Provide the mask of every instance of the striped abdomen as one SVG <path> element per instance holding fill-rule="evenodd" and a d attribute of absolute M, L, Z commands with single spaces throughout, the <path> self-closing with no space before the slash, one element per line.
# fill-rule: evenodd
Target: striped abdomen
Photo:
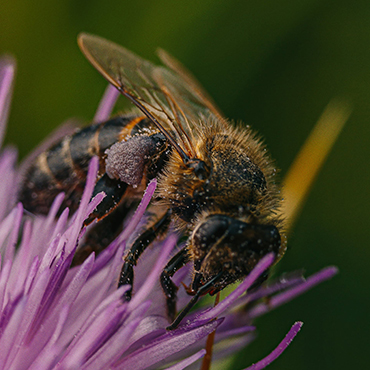
<path fill-rule="evenodd" d="M 63 208 L 69 206 L 72 213 L 76 210 L 84 188 L 88 166 L 91 158 L 95 155 L 100 156 L 100 173 L 105 172 L 104 151 L 117 142 L 125 139 L 146 128 L 151 127 L 148 118 L 129 115 L 123 115 L 102 123 L 94 124 L 82 129 L 70 136 L 65 137 L 55 144 L 48 150 L 39 155 L 27 171 L 20 190 L 19 199 L 27 210 L 33 213 L 47 214 L 56 195 L 63 191 L 66 195 L 63 204 Z"/>

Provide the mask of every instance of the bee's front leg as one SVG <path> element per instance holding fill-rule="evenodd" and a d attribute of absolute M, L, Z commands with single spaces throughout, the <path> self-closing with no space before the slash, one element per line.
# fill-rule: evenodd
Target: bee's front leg
<path fill-rule="evenodd" d="M 175 319 L 177 312 L 176 308 L 177 294 L 178 287 L 174 284 L 171 278 L 175 273 L 179 269 L 185 265 L 189 261 L 189 257 L 187 249 L 183 248 L 170 260 L 161 274 L 160 279 L 161 285 L 164 292 L 166 296 L 167 310 L 168 315 L 171 321 Z"/>
<path fill-rule="evenodd" d="M 171 213 L 168 209 L 165 214 L 153 225 L 143 232 L 133 244 L 125 258 L 123 266 L 121 272 L 118 287 L 127 284 L 131 285 L 130 289 L 126 291 L 123 298 L 127 301 L 131 300 L 133 282 L 134 276 L 133 267 L 137 262 L 140 256 L 148 246 L 156 237 L 165 232 L 168 228 L 170 221 L 170 217 Z"/>

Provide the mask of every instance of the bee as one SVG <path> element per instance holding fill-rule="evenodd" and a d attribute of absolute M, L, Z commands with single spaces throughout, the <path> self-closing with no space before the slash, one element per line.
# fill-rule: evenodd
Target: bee
<path fill-rule="evenodd" d="M 118 285 L 132 285 L 122 298 L 127 301 L 131 299 L 135 265 L 143 251 L 159 236 L 165 234 L 171 224 L 187 240 L 185 246 L 170 259 L 159 278 L 166 298 L 168 316 L 172 323 L 167 329 L 175 329 L 200 296 L 207 294 L 214 295 L 229 285 L 247 276 L 263 256 L 270 252 L 275 253 L 275 263 L 285 253 L 285 244 L 282 240 L 282 222 L 278 214 L 280 202 L 279 187 L 274 183 L 276 170 L 259 137 L 247 126 L 235 125 L 223 117 L 216 105 L 190 73 L 175 59 L 160 49 L 159 54 L 164 66 L 157 66 L 114 43 L 94 35 L 82 34 L 77 38 L 81 50 L 94 67 L 136 107 L 138 113 L 120 116 L 101 123 L 96 123 L 60 140 L 47 151 L 39 155 L 27 173 L 19 197 L 27 210 L 36 213 L 47 213 L 54 197 L 61 191 L 65 192 L 64 206 L 76 211 L 85 184 L 88 164 L 93 155 L 100 157 L 99 175 L 95 185 L 94 194 L 104 191 L 107 195 L 85 222 L 85 226 L 98 219 L 95 235 L 75 257 L 77 263 L 93 250 L 98 253 L 109 239 L 118 232 L 123 219 L 135 200 L 139 199 L 149 181 L 155 177 L 158 184 L 151 209 L 152 216 L 141 235 L 135 240 L 125 257 Z M 178 288 L 172 280 L 175 272 L 188 263 L 192 263 L 192 281 L 186 292 L 193 298 L 177 316 L 176 304 Z M 268 276 L 267 270 L 258 283 Z"/>

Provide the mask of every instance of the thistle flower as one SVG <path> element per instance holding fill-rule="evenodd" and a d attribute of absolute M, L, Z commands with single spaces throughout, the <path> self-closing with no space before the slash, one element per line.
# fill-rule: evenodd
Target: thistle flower
<path fill-rule="evenodd" d="M 296 274 L 261 287 L 251 293 L 245 293 L 258 278 L 273 262 L 274 255 L 266 255 L 245 280 L 216 306 L 206 306 L 190 313 L 178 329 L 171 331 L 166 331 L 169 322 L 165 314 L 164 298 L 158 283 L 160 273 L 176 247 L 176 238 L 172 235 L 147 250 L 141 258 L 135 271 L 138 288 L 130 302 L 122 302 L 121 298 L 127 287 L 116 288 L 125 248 L 142 218 L 156 187 L 155 180 L 150 183 L 136 212 L 131 218 L 122 233 L 97 257 L 90 255 L 82 265 L 70 268 L 74 253 L 84 233 L 83 222 L 105 195 L 101 193 L 91 200 L 92 193 L 98 169 L 98 159 L 94 158 L 90 164 L 86 185 L 78 210 L 72 217 L 68 218 L 68 209 L 63 210 L 60 216 L 56 217 L 63 200 L 63 194 L 57 196 L 47 217 L 25 215 L 21 204 L 16 204 L 15 187 L 19 174 L 16 165 L 16 151 L 11 148 L 4 148 L 0 154 L 0 241 L 1 261 L 0 284 L 0 369 L 138 369 L 157 368 L 182 369 L 192 364 L 205 355 L 205 345 L 207 336 L 216 330 L 214 360 L 221 359 L 241 349 L 255 338 L 254 319 L 283 304 L 315 285 L 333 276 L 337 271 L 335 267 L 329 267 L 306 279 Z M 15 67 L 13 59 L 3 58 L 0 62 L 0 140 L 2 140 L 8 113 Z M 302 326 L 302 322 L 296 322 L 276 349 L 269 356 L 247 369 L 262 369 L 279 356 L 289 344 Z M 95 118 L 101 120 L 109 116 L 118 94 L 109 87 Z M 186 281 L 189 270 L 185 267 L 173 278 L 176 284 Z M 188 299 L 184 289 L 179 289 L 179 307 L 184 306 Z"/>

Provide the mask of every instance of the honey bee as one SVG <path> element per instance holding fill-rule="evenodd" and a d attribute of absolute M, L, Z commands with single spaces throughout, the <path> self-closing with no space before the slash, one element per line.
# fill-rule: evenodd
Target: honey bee
<path fill-rule="evenodd" d="M 172 323 L 167 329 L 174 329 L 200 297 L 208 293 L 214 295 L 229 285 L 247 276 L 263 256 L 274 251 L 276 262 L 284 253 L 286 244 L 282 242 L 282 223 L 277 211 L 280 203 L 279 190 L 274 177 L 276 170 L 261 141 L 249 127 L 233 124 L 224 117 L 200 85 L 180 63 L 163 51 L 158 51 L 164 66 L 156 66 L 118 45 L 102 38 L 82 33 L 78 39 L 80 48 L 92 65 L 136 107 L 138 113 L 120 116 L 101 123 L 96 123 L 60 140 L 47 151 L 39 155 L 27 172 L 19 197 L 27 210 L 36 213 L 47 213 L 54 197 L 63 190 L 66 194 L 64 205 L 76 210 L 84 187 L 89 160 L 96 154 L 100 159 L 99 175 L 94 190 L 94 195 L 104 190 L 107 195 L 85 222 L 85 226 L 98 219 L 96 235 L 75 256 L 76 264 L 94 249 L 97 254 L 113 235 L 117 234 L 127 211 L 132 207 L 133 200 L 139 199 L 150 180 L 156 177 L 158 184 L 151 209 L 152 217 L 142 234 L 136 239 L 125 257 L 118 285 L 131 284 L 123 299 L 131 300 L 135 264 L 143 252 L 153 240 L 167 231 L 170 224 L 187 239 L 186 245 L 167 264 L 160 276 L 160 282 L 166 297 L 168 316 Z M 193 266 L 192 281 L 186 292 L 194 297 L 177 317 L 176 307 L 177 287 L 171 279 L 177 270 L 190 262 Z"/>

